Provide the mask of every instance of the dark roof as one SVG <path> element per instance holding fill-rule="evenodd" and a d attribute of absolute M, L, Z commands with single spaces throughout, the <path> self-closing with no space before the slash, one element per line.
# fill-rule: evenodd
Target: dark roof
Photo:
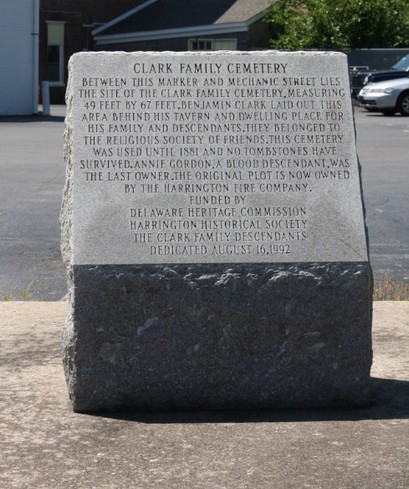
<path fill-rule="evenodd" d="M 142 32 L 210 25 L 230 23 L 246 22 L 264 11 L 270 5 L 270 0 L 156 0 L 140 10 L 127 16 L 122 16 L 99 29 L 94 33 L 102 36 L 137 32 Z"/>

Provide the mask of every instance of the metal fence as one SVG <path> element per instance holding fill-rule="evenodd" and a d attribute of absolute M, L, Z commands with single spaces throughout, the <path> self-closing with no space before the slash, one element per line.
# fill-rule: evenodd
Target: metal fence
<path fill-rule="evenodd" d="M 386 49 L 361 49 L 351 50 L 347 52 L 349 66 L 351 71 L 370 70 L 377 70 L 388 69 L 405 55 L 409 54 L 409 46 L 408 48 Z"/>

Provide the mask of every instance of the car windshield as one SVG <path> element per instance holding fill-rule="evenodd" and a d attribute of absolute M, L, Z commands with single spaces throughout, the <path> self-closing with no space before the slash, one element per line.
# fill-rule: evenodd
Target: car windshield
<path fill-rule="evenodd" d="M 402 59 L 392 66 L 392 68 L 396 70 L 409 71 L 409 55 L 406 56 L 402 58 Z"/>

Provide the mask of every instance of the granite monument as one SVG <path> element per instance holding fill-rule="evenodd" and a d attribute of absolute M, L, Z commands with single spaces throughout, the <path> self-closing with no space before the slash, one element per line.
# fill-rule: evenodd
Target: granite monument
<path fill-rule="evenodd" d="M 154 410 L 359 406 L 368 402 L 371 349 L 372 278 L 369 260 L 346 57 L 341 53 L 265 52 L 164 53 L 79 53 L 70 59 L 65 142 L 67 172 L 62 211 L 62 249 L 69 285 L 69 311 L 63 334 L 64 368 L 75 412 L 127 409 Z"/>

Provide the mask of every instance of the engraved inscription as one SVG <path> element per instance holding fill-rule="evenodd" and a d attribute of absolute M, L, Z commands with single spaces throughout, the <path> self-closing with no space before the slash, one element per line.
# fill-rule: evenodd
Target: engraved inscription
<path fill-rule="evenodd" d="M 231 61 L 228 55 L 170 56 L 169 62 L 157 55 L 145 55 L 143 60 L 125 56 L 118 77 L 103 70 L 74 77 L 73 87 L 75 128 L 75 179 L 83 197 L 83 209 L 90 205 L 91 196 L 105 200 L 107 214 L 112 208 L 114 229 L 104 229 L 103 234 L 109 241 L 106 262 L 120 263 L 124 262 L 159 263 L 305 261 L 305 250 L 314 250 L 340 217 L 349 221 L 348 202 L 342 202 L 342 195 L 355 194 L 354 200 L 359 201 L 359 178 L 354 146 L 349 94 L 343 72 L 328 76 L 309 69 L 302 57 L 270 55 L 272 60 L 258 53 L 251 62 Z M 361 230 L 354 251 L 344 255 L 365 256 L 364 237 Z M 342 222 L 341 233 L 356 232 L 363 216 L 357 216 L 351 229 Z M 320 216 L 320 205 L 330 206 L 328 216 Z M 332 260 L 330 249 L 325 259 Z M 85 219 L 84 224 L 84 229 L 91 224 Z M 88 263 L 84 252 L 83 262 Z"/>

